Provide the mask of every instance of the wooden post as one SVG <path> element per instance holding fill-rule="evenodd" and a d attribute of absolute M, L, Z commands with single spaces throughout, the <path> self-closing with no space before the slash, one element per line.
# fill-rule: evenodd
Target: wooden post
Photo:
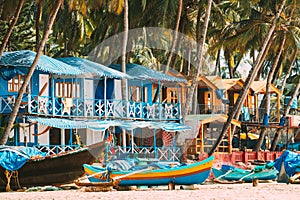
<path fill-rule="evenodd" d="M 175 190 L 175 186 L 174 182 L 170 182 L 168 185 L 168 190 Z"/>
<path fill-rule="evenodd" d="M 279 123 L 280 119 L 280 96 L 281 95 L 277 94 L 277 120 Z"/>
<path fill-rule="evenodd" d="M 204 133 L 203 129 L 204 127 L 202 123 L 203 122 L 199 122 L 202 124 L 200 126 L 201 130 L 200 134 L 202 135 L 200 135 L 201 139 L 201 153 L 204 153 L 204 139 L 203 141 L 204 137 Z"/>
<path fill-rule="evenodd" d="M 231 154 L 232 152 L 232 141 L 231 143 L 232 139 L 232 133 L 231 135 L 232 127 L 231 129 L 232 125 L 230 125 L 228 131 L 227 135 L 228 133 L 228 153 Z"/>
<path fill-rule="evenodd" d="M 106 103 L 107 99 L 107 92 L 106 94 L 107 86 L 107 78 L 105 75 L 104 80 L 104 117 L 106 117 L 107 113 L 106 114 L 107 108 L 107 101 Z"/>
<path fill-rule="evenodd" d="M 255 115 L 256 121 L 259 121 L 259 117 L 258 102 L 258 94 L 256 94 L 258 93 L 254 94 L 255 102 Z"/>

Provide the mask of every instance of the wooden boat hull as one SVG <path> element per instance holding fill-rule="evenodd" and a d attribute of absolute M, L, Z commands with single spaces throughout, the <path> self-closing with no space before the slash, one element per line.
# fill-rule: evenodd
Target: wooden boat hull
<path fill-rule="evenodd" d="M 205 160 L 195 163 L 187 165 L 165 169 L 150 170 L 139 173 L 133 174 L 126 177 L 119 179 L 121 180 L 119 184 L 121 186 L 148 186 L 167 185 L 170 183 L 177 185 L 182 185 L 201 184 L 208 178 L 213 162 L 214 157 L 210 157 Z M 112 171 L 109 175 L 109 179 L 118 179 L 118 177 L 122 177 L 129 174 L 133 173 L 133 171 Z M 84 165 L 84 169 L 87 175 L 91 175 L 97 173 L 104 169 L 102 169 L 92 166 L 88 165 Z M 101 182 L 100 175 L 96 175 L 96 176 L 88 178 L 92 182 Z"/>
<path fill-rule="evenodd" d="M 63 184 L 72 183 L 76 179 L 84 175 L 83 164 L 91 164 L 95 161 L 97 156 L 93 153 L 94 149 L 83 148 L 78 150 L 52 156 L 48 156 L 39 158 L 32 160 L 28 160 L 26 164 L 21 168 L 11 177 L 10 182 L 10 188 L 13 190 L 20 189 L 20 187 L 27 187 L 51 185 L 59 185 Z M 5 169 L 0 166 L 0 190 L 4 191 L 7 185 L 7 179 L 5 173 Z"/>
<path fill-rule="evenodd" d="M 212 168 L 212 171 L 215 177 L 218 179 L 218 177 L 221 177 L 220 180 L 235 181 L 239 181 L 241 180 L 245 182 L 251 182 L 254 180 L 274 180 L 277 178 L 278 172 L 276 169 L 271 169 L 260 171 L 254 173 L 248 170 L 234 171 L 228 173 L 228 171 L 214 168 Z"/>

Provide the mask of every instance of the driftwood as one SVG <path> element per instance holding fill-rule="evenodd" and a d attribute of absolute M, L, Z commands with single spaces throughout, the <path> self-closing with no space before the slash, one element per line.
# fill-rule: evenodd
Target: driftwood
<path fill-rule="evenodd" d="M 296 173 L 294 176 L 290 177 L 289 182 L 295 184 L 299 184 L 300 182 L 300 178 L 299 180 L 300 176 L 300 173 Z"/>
<path fill-rule="evenodd" d="M 81 182 L 78 180 L 74 181 L 74 182 L 77 186 L 96 187 L 112 187 L 117 186 L 120 182 L 120 180 L 114 180 L 114 179 L 110 181 L 105 182 L 107 181 L 99 182 Z"/>

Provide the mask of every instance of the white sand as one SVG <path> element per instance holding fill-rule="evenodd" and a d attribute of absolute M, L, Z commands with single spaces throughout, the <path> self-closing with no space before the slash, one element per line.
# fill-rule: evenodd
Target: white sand
<path fill-rule="evenodd" d="M 178 186 L 176 186 L 176 190 L 169 191 L 169 190 L 155 188 L 149 189 L 126 191 L 95 192 L 85 192 L 84 188 L 80 189 L 55 191 L 33 192 L 6 192 L 0 193 L 0 200 L 14 200 L 18 199 L 23 200 L 32 200 L 45 199 L 70 200 L 85 199 L 89 200 L 98 199 L 125 199 L 135 200 L 138 199 L 148 200 L 167 199 L 177 200 L 204 199 L 214 199 L 219 200 L 223 199 L 230 200 L 249 199 L 253 200 L 254 199 L 291 200 L 299 198 L 300 192 L 300 184 L 280 184 L 273 182 L 275 183 L 259 183 L 258 186 L 254 187 L 250 183 L 238 184 L 215 184 L 197 185 L 194 190 L 180 190 Z"/>

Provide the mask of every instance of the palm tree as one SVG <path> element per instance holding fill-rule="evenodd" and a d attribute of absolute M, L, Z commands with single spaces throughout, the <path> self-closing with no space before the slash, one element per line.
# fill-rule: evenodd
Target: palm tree
<path fill-rule="evenodd" d="M 200 46 L 198 50 L 198 54 L 197 59 L 198 57 L 198 63 L 196 72 L 193 77 L 191 87 L 187 97 L 186 104 L 184 108 L 183 117 L 183 119 L 184 121 L 188 113 L 191 103 L 192 103 L 193 95 L 197 85 L 198 85 L 198 78 L 201 72 L 202 62 L 203 59 L 202 59 L 204 52 L 204 48 L 208 26 L 209 21 L 210 17 L 211 10 L 212 0 L 208 0 L 207 3 L 206 11 L 205 16 L 203 27 L 202 29 L 201 40 Z M 200 5 L 198 9 L 201 9 Z"/>
<path fill-rule="evenodd" d="M 234 106 L 231 110 L 228 116 L 228 118 L 222 129 L 222 130 L 217 140 L 211 149 L 208 154 L 209 156 L 213 154 L 220 143 L 224 137 L 230 125 L 232 120 L 241 106 L 242 106 L 242 104 L 245 100 L 247 93 L 256 75 L 262 64 L 262 59 L 267 52 L 266 51 L 267 46 L 276 27 L 277 22 L 284 7 L 286 0 L 283 0 L 277 11 L 271 26 L 267 35 L 263 43 L 262 47 L 252 68 L 249 73 L 248 77 L 247 78 L 236 102 Z"/>
<path fill-rule="evenodd" d="M 178 33 L 180 21 L 182 9 L 182 0 L 179 0 L 178 11 L 177 15 L 176 26 L 175 28 L 173 40 L 170 52 L 168 58 L 167 63 L 165 68 L 165 72 L 166 74 L 169 70 L 170 65 L 172 57 L 172 53 L 175 49 L 176 44 L 178 36 Z"/>
<path fill-rule="evenodd" d="M 126 52 L 128 36 L 128 0 L 124 0 L 124 32 L 123 37 L 122 54 L 122 72 L 125 73 L 126 73 Z M 127 83 L 125 79 L 122 79 L 122 94 L 123 100 L 128 100 L 127 87 Z"/>
<path fill-rule="evenodd" d="M 13 128 L 14 122 L 18 113 L 18 112 L 23 95 L 25 92 L 27 86 L 35 70 L 37 64 L 41 56 L 45 46 L 47 40 L 55 20 L 57 14 L 63 1 L 64 0 L 57 0 L 49 17 L 49 20 L 47 24 L 45 32 L 40 45 L 39 46 L 36 56 L 27 74 L 21 87 L 15 102 L 15 104 L 9 118 L 7 126 L 3 135 L 0 141 L 0 144 L 6 144 L 8 137 L 9 134 L 12 128 Z"/>
<path fill-rule="evenodd" d="M 290 110 L 290 108 L 294 100 L 298 94 L 300 87 L 300 78 L 298 78 L 298 82 L 295 88 L 292 96 L 288 103 L 288 104 L 285 109 L 283 115 L 283 117 L 281 118 L 285 119 L 285 118 L 289 112 Z M 278 128 L 276 132 L 273 140 L 271 145 L 271 149 L 269 150 L 274 151 L 275 151 L 279 138 L 280 135 L 283 130 L 282 128 Z"/>
<path fill-rule="evenodd" d="M 278 63 L 284 49 L 284 47 L 286 39 L 286 35 L 284 33 L 283 38 L 281 44 L 276 57 L 271 68 L 267 79 L 266 88 L 266 107 L 264 117 L 265 115 L 264 121 L 265 125 L 268 124 L 270 112 L 270 91 L 271 83 L 275 70 L 278 65 Z M 259 138 L 253 150 L 258 152 L 263 142 L 265 137 L 266 127 L 263 127 L 261 130 Z"/>
<path fill-rule="evenodd" d="M 5 36 L 0 47 L 0 58 L 1 58 L 7 43 L 9 40 L 11 34 L 15 25 L 16 24 L 22 9 L 23 5 L 25 1 L 26 0 L 20 0 L 16 9 L 12 20 L 8 30 L 7 31 Z"/>

